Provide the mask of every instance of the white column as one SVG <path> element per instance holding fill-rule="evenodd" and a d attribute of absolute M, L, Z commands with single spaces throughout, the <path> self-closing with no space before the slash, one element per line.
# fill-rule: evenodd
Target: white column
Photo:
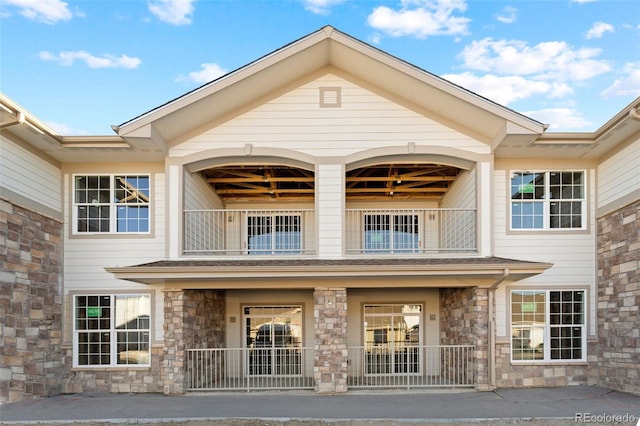
<path fill-rule="evenodd" d="M 477 162 L 477 197 L 478 227 L 478 247 L 479 255 L 484 256 L 489 256 L 493 255 L 492 244 L 493 227 L 492 216 L 493 218 L 492 209 L 493 192 L 492 187 L 492 164 L 489 162 Z"/>
<path fill-rule="evenodd" d="M 318 251 L 319 257 L 330 258 L 342 257 L 344 252 L 343 237 L 344 233 L 345 187 L 345 171 L 344 166 L 341 162 L 340 164 L 319 164 L 316 168 L 316 212 L 318 239 Z"/>
<path fill-rule="evenodd" d="M 182 251 L 182 247 L 183 205 L 183 167 L 180 165 L 167 165 L 166 174 L 166 183 L 167 215 L 166 219 L 167 233 L 167 258 L 176 258 L 180 256 Z"/>

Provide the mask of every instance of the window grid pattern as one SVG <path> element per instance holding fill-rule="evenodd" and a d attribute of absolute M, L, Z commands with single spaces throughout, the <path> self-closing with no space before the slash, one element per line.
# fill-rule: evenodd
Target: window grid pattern
<path fill-rule="evenodd" d="M 150 297 L 146 295 L 84 295 L 75 297 L 74 315 L 75 359 L 75 364 L 79 366 L 112 366 L 133 364 L 140 365 L 149 365 L 150 357 Z"/>
<path fill-rule="evenodd" d="M 511 329 L 512 337 L 511 346 L 512 360 L 517 361 L 581 360 L 585 358 L 586 331 L 584 310 L 585 306 L 585 290 L 549 291 L 511 291 Z"/>
<path fill-rule="evenodd" d="M 404 373 L 420 373 L 421 359 L 419 348 L 421 341 L 420 333 L 422 317 L 422 305 L 416 304 L 378 304 L 364 306 L 364 346 L 366 354 L 366 375 L 378 375 Z"/>
<path fill-rule="evenodd" d="M 149 176 L 141 175 L 83 175 L 74 177 L 74 193 L 75 233 L 144 233 L 149 232 L 150 226 L 149 210 L 150 180 Z"/>
<path fill-rule="evenodd" d="M 249 254 L 301 254 L 302 240 L 301 215 L 270 215 L 268 216 L 247 216 L 247 222 L 248 250 Z"/>
<path fill-rule="evenodd" d="M 364 242 L 365 252 L 382 253 L 407 252 L 417 252 L 419 249 L 419 240 L 418 215 L 399 215 L 377 214 L 369 214 L 364 216 Z"/>
<path fill-rule="evenodd" d="M 584 182 L 584 171 L 551 172 L 518 172 L 512 173 L 511 182 L 511 229 L 582 229 L 584 225 L 585 199 Z"/>

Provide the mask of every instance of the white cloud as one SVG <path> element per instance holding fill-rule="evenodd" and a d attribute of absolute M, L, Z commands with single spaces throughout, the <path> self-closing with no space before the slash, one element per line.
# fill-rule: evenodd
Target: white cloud
<path fill-rule="evenodd" d="M 7 5 L 13 6 L 19 9 L 19 13 L 26 18 L 35 21 L 50 24 L 54 24 L 60 21 L 67 21 L 71 20 L 73 16 L 72 12 L 68 8 L 68 3 L 58 0 L 2 0 Z"/>
<path fill-rule="evenodd" d="M 201 84 L 209 82 L 221 76 L 226 74 L 228 71 L 222 67 L 217 64 L 213 63 L 205 63 L 201 65 L 202 70 L 190 72 L 186 77 L 181 75 L 176 78 L 177 82 L 188 81 L 195 82 Z"/>
<path fill-rule="evenodd" d="M 122 55 L 118 57 L 114 55 L 105 54 L 101 57 L 95 56 L 85 51 L 64 51 L 57 54 L 42 50 L 39 54 L 40 59 L 44 60 L 57 62 L 61 65 L 68 66 L 73 65 L 76 60 L 84 61 L 89 68 L 116 68 L 135 69 L 142 63 L 139 58 Z"/>
<path fill-rule="evenodd" d="M 614 27 L 610 24 L 603 22 L 599 21 L 599 22 L 594 23 L 594 25 L 589 29 L 585 35 L 585 39 L 601 38 L 605 32 L 614 32 Z"/>
<path fill-rule="evenodd" d="M 511 24 L 515 22 L 517 18 L 517 9 L 513 7 L 509 6 L 506 6 L 501 13 L 496 16 L 496 19 L 500 22 L 507 24 Z"/>
<path fill-rule="evenodd" d="M 463 67 L 470 69 L 506 75 L 535 75 L 537 79 L 549 79 L 565 81 L 572 80 L 577 81 L 586 80 L 611 70 L 610 66 L 606 61 L 596 59 L 602 50 L 594 48 L 582 48 L 576 49 L 564 42 L 554 41 L 540 43 L 534 46 L 529 46 L 526 41 L 512 40 L 494 40 L 489 37 L 481 40 L 475 41 L 465 47 L 460 55 L 464 62 Z"/>
<path fill-rule="evenodd" d="M 334 6 L 344 2 L 346 0 L 302 0 L 305 9 L 315 14 L 325 15 L 329 13 L 329 9 Z"/>
<path fill-rule="evenodd" d="M 195 0 L 149 0 L 148 5 L 149 11 L 162 21 L 174 25 L 189 25 L 191 22 L 191 16 L 194 10 L 193 4 Z"/>
<path fill-rule="evenodd" d="M 623 70 L 624 76 L 614 81 L 611 86 L 608 87 L 599 94 L 606 98 L 617 96 L 640 96 L 640 62 L 627 63 Z"/>
<path fill-rule="evenodd" d="M 385 6 L 376 7 L 367 19 L 368 24 L 372 27 L 394 37 L 407 36 L 414 36 L 418 38 L 424 38 L 435 35 L 443 35 L 464 34 L 468 32 L 469 18 L 453 15 L 457 11 L 464 12 L 467 6 L 465 0 L 402 0 L 402 8 L 398 11 Z"/>
<path fill-rule="evenodd" d="M 543 123 L 549 123 L 549 130 L 555 130 L 559 129 L 566 130 L 574 130 L 583 129 L 591 126 L 593 124 L 584 118 L 578 111 L 570 108 L 550 108 L 540 110 L 523 112 L 523 114 Z"/>
<path fill-rule="evenodd" d="M 551 98 L 557 98 L 565 96 L 574 92 L 568 85 L 564 83 L 531 80 L 520 76 L 501 76 L 491 75 L 477 76 L 469 72 L 458 74 L 446 74 L 441 77 L 468 89 L 502 105 L 507 105 L 515 101 L 527 98 L 534 95 L 545 95 Z"/>

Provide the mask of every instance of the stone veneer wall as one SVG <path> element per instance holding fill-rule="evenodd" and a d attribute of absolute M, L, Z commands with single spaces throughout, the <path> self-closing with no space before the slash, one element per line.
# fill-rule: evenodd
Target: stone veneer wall
<path fill-rule="evenodd" d="M 126 367 L 104 368 L 72 368 L 72 347 L 67 348 L 66 365 L 67 373 L 62 383 L 62 393 L 77 393 L 93 391 L 119 393 L 155 393 L 162 392 L 163 384 L 161 373 L 163 355 L 163 345 L 154 345 L 151 349 L 151 367 Z"/>
<path fill-rule="evenodd" d="M 165 394 L 183 394 L 188 385 L 189 375 L 186 356 L 186 349 L 207 348 L 218 348 L 223 347 L 226 339 L 226 312 L 226 296 L 224 291 L 210 290 L 171 290 L 165 292 L 165 303 L 164 310 L 165 320 L 164 329 L 165 339 L 163 372 L 164 386 L 163 390 Z"/>
<path fill-rule="evenodd" d="M 588 363 L 575 364 L 568 363 L 548 364 L 512 364 L 510 358 L 510 342 L 501 342 L 496 344 L 496 386 L 505 388 L 520 387 L 560 387 L 574 385 L 594 385 L 598 384 L 597 347 L 597 342 L 587 342 L 587 349 Z"/>
<path fill-rule="evenodd" d="M 24 209 L 5 200 L 0 200 L 0 403 L 17 401 L 60 393 L 60 385 L 64 372 L 64 352 L 62 348 L 62 268 L 63 256 L 62 223 L 34 212 Z"/>
<path fill-rule="evenodd" d="M 319 288 L 314 290 L 314 371 L 315 389 L 317 393 L 339 393 L 346 392 L 348 388 L 347 381 L 348 372 L 347 327 L 347 291 L 343 288 Z"/>
<path fill-rule="evenodd" d="M 473 364 L 476 388 L 483 390 L 488 389 L 489 385 L 488 358 L 488 289 L 474 288 L 440 288 L 440 308 L 441 328 L 440 345 L 475 345 L 475 356 L 469 360 Z"/>
<path fill-rule="evenodd" d="M 600 364 L 600 384 L 605 387 L 640 395 L 640 201 L 637 201 L 598 219 L 598 335 L 599 341 L 598 360 Z"/>

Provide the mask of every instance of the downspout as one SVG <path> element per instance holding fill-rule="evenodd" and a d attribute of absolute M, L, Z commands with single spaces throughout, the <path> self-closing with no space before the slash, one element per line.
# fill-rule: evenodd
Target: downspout
<path fill-rule="evenodd" d="M 503 273 L 489 289 L 488 294 L 489 315 L 488 322 L 489 339 L 488 346 L 489 382 L 489 386 L 491 389 L 495 389 L 496 378 L 495 363 L 496 362 L 495 357 L 496 357 L 495 346 L 496 334 L 494 316 L 494 308 L 495 292 L 499 285 L 505 281 L 509 277 L 510 273 L 509 268 L 504 268 Z"/>
<path fill-rule="evenodd" d="M 0 130 L 3 129 L 14 126 L 22 124 L 25 122 L 25 114 L 21 111 L 17 111 L 17 117 L 15 120 L 3 123 L 0 124 Z"/>

